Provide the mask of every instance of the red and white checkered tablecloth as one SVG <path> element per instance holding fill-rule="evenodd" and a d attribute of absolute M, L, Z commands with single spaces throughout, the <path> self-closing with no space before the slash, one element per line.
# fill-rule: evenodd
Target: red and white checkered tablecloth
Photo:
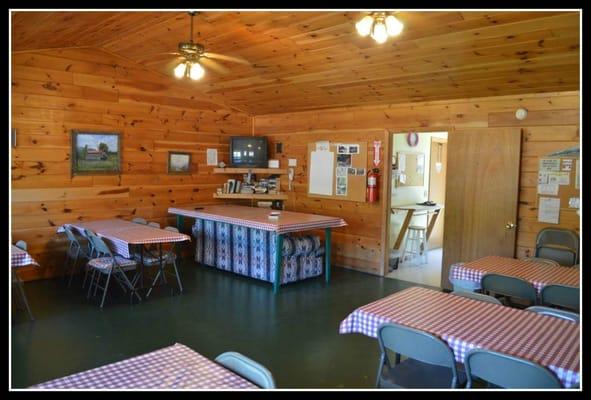
<path fill-rule="evenodd" d="M 517 277 L 525 280 L 531 282 L 538 292 L 545 286 L 551 284 L 558 284 L 579 287 L 580 275 L 580 268 L 556 266 L 525 260 L 495 256 L 488 256 L 466 263 L 458 263 L 451 266 L 449 278 L 480 282 L 482 276 L 488 273 L 493 273 Z"/>
<path fill-rule="evenodd" d="M 448 344 L 454 353 L 456 361 L 463 362 L 466 353 L 473 348 L 483 348 L 527 359 L 538 363 L 554 372 L 566 388 L 576 386 L 580 383 L 580 325 L 569 321 L 532 312 L 466 298 L 419 287 L 412 287 L 356 309 L 340 323 L 339 333 L 359 333 L 376 338 L 379 324 L 393 322 L 427 332 L 440 338 Z"/>
<path fill-rule="evenodd" d="M 256 385 L 187 347 L 178 343 L 171 346 L 142 355 L 104 366 L 43 383 L 30 387 L 38 389 L 259 389 Z"/>
<path fill-rule="evenodd" d="M 189 235 L 166 230 L 119 219 L 112 219 L 108 220 L 104 220 L 66 224 L 77 230 L 82 234 L 85 228 L 92 231 L 106 240 L 114 252 L 126 258 L 130 258 L 131 254 L 130 245 L 138 245 L 158 243 L 170 243 L 191 240 Z M 64 229 L 60 228 L 58 232 Z"/>
<path fill-rule="evenodd" d="M 11 267 L 14 268 L 30 265 L 38 266 L 39 265 L 32 257 L 32 256 L 25 251 L 19 248 L 14 245 L 11 245 Z"/>

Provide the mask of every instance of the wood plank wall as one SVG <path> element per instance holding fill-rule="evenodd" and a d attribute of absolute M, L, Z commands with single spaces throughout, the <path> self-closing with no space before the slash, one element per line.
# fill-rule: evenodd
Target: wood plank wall
<path fill-rule="evenodd" d="M 27 241 L 30 252 L 43 268 L 25 268 L 21 275 L 25 280 L 51 277 L 60 272 L 66 244 L 65 236 L 56 234 L 56 227 L 66 222 L 121 217 L 127 219 L 140 216 L 164 225 L 174 223 L 174 219 L 167 214 L 167 207 L 176 205 L 214 202 L 212 194 L 228 177 L 212 174 L 205 161 L 207 148 L 217 148 L 219 160 L 227 158 L 229 135 L 247 135 L 251 133 L 251 117 L 243 113 L 231 111 L 222 105 L 161 75 L 140 69 L 138 65 L 96 49 L 71 49 L 51 51 L 16 53 L 12 55 L 12 128 L 17 128 L 17 147 L 12 149 L 11 233 L 13 243 L 21 239 Z M 72 129 L 121 133 L 121 175 L 99 176 L 70 176 L 71 133 Z M 192 175 L 167 175 L 168 151 L 192 152 Z"/>
<path fill-rule="evenodd" d="M 307 198 L 307 173 L 306 146 L 309 141 L 326 140 L 346 142 L 360 140 L 371 142 L 375 139 L 385 140 L 384 128 L 394 132 L 444 130 L 452 132 L 454 128 L 481 128 L 505 126 L 517 126 L 522 128 L 522 147 L 520 193 L 518 211 L 518 231 L 516 247 L 516 256 L 532 255 L 537 231 L 546 226 L 557 226 L 579 231 L 580 218 L 573 210 L 561 210 L 559 226 L 537 222 L 536 193 L 538 158 L 543 155 L 579 144 L 579 91 L 505 96 L 394 105 L 340 108 L 306 112 L 261 115 L 254 117 L 254 134 L 268 136 L 270 142 L 271 156 L 280 159 L 282 167 L 287 166 L 287 158 L 298 159 L 294 189 L 286 203 L 285 209 L 331 215 L 340 215 L 349 223 L 348 227 L 335 230 L 333 251 L 335 263 L 342 266 L 374 274 L 382 274 L 384 261 L 382 229 L 385 222 L 382 217 L 380 204 L 357 203 Z M 523 121 L 515 120 L 514 113 L 519 106 L 528 109 L 530 115 Z M 275 154 L 275 142 L 282 142 L 284 151 L 280 154 Z M 384 193 L 380 193 L 380 201 L 384 200 Z"/>

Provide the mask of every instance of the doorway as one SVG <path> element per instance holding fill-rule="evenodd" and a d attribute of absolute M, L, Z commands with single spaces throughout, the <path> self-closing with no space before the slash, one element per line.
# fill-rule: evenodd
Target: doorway
<path fill-rule="evenodd" d="M 386 277 L 437 287 L 441 285 L 443 234 L 447 162 L 447 132 L 392 133 L 392 163 L 390 205 L 390 221 L 388 230 L 389 262 Z"/>

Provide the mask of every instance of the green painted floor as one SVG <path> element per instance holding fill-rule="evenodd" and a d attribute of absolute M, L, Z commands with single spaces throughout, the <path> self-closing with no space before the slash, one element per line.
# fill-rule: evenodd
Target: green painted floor
<path fill-rule="evenodd" d="M 98 300 L 86 300 L 78 280 L 69 288 L 59 279 L 25 283 L 25 289 L 36 320 L 29 322 L 24 311 L 13 307 L 11 381 L 13 388 L 21 388 L 146 353 L 178 342 L 184 344 L 211 359 L 225 351 L 238 351 L 262 363 L 274 374 L 278 388 L 373 388 L 378 360 L 378 345 L 376 340 L 359 334 L 338 335 L 339 323 L 355 308 L 414 285 L 408 282 L 378 277 L 340 268 L 333 268 L 332 281 L 327 287 L 322 277 L 283 286 L 275 297 L 270 284 L 188 262 L 180 268 L 185 292 L 181 295 L 170 296 L 170 290 L 164 287 L 154 291 L 148 300 L 132 305 L 117 286 L 113 287 L 102 311 L 98 306 Z"/>

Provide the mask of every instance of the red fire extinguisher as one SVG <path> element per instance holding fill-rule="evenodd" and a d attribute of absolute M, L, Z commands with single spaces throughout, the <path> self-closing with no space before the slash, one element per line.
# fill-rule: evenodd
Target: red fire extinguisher
<path fill-rule="evenodd" d="M 367 184 L 367 196 L 368 202 L 372 203 L 373 202 L 377 202 L 379 198 L 378 185 L 379 168 L 374 168 L 368 173 Z"/>

